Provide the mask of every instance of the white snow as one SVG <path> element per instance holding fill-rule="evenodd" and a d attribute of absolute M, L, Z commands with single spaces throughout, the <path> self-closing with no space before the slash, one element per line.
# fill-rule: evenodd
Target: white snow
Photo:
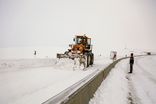
<path fill-rule="evenodd" d="M 60 59 L 62 60 L 48 58 L 18 59 L 0 59 L 0 91 L 1 92 L 0 99 L 0 104 L 39 104 L 45 101 L 59 93 L 82 79 L 96 70 L 99 69 L 103 70 L 106 66 L 112 62 L 110 59 L 102 56 L 95 56 L 95 64 L 91 67 L 90 67 L 85 70 L 78 66 L 74 66 L 74 61 L 67 59 Z M 95 94 L 93 99 L 91 99 L 90 104 L 125 104 L 129 103 L 138 104 L 156 104 L 156 98 L 155 100 L 156 92 L 156 56 L 144 56 L 135 58 L 134 70 L 133 74 L 128 74 L 129 68 L 129 59 L 124 60 L 118 63 L 115 67 L 110 73 L 109 75 L 102 83 Z"/>
<path fill-rule="evenodd" d="M 103 81 L 101 85 L 98 89 L 93 98 L 91 99 L 89 104 L 156 104 L 156 98 L 155 100 L 156 92 L 156 68 L 156 56 L 141 56 L 143 57 L 139 57 L 135 58 L 135 62 L 134 67 L 133 74 L 128 74 L 129 68 L 128 59 L 122 61 L 117 64 L 115 68 L 111 71 L 108 77 Z"/>
<path fill-rule="evenodd" d="M 130 80 L 132 84 L 133 85 L 136 92 L 136 96 L 139 98 L 138 101 L 139 102 L 142 104 L 156 104 L 156 56 L 152 57 L 154 56 L 149 56 L 145 58 L 141 57 L 137 59 L 139 60 L 136 60 L 134 68 L 135 68 L 134 73 L 131 77 L 130 75 Z"/>
<path fill-rule="evenodd" d="M 125 71 L 126 71 L 124 67 L 121 67 L 125 65 L 122 65 L 126 63 L 120 62 L 120 64 L 118 64 L 114 67 L 116 68 L 112 70 L 109 75 L 106 79 L 106 80 L 103 81 L 101 85 L 98 89 L 94 96 L 93 100 L 92 98 L 89 104 L 126 104 L 127 100 L 126 95 L 127 97 L 128 88 L 128 84 L 127 84 L 125 76 L 126 76 Z"/>
<path fill-rule="evenodd" d="M 57 60 L 59 59 L 49 59 L 51 58 L 39 59 L 36 58 L 32 59 L 6 59 L 0 60 L 0 93 L 1 91 L 0 100 L 0 104 L 38 104 L 42 103 L 65 89 L 74 84 L 93 72 L 98 69 L 102 69 L 112 62 L 109 58 L 105 58 L 101 56 L 102 57 L 98 56 L 100 57 L 95 58 L 95 64 L 91 67 L 87 68 L 85 71 L 77 66 L 75 68 L 73 60 L 65 59 Z"/>
<path fill-rule="evenodd" d="M 31 68 L 46 67 L 52 66 L 58 61 L 55 59 L 48 59 L 50 58 L 42 59 L 44 58 L 40 59 L 42 58 L 38 59 L 34 58 L 35 59 L 4 59 L 0 60 L 0 72 L 4 72 L 13 71 L 24 69 L 22 70 Z"/>

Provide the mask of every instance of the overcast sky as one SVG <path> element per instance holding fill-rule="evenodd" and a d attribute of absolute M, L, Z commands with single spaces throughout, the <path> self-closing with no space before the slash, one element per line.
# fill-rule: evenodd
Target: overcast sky
<path fill-rule="evenodd" d="M 97 51 L 114 50 L 120 50 L 124 48 L 145 50 L 149 49 L 155 51 L 156 51 L 156 0 L 0 0 L 0 48 L 11 47 L 33 47 L 37 46 L 48 47 L 64 47 L 71 43 L 74 35 L 83 34 L 88 34 L 92 38 L 94 47 Z"/>

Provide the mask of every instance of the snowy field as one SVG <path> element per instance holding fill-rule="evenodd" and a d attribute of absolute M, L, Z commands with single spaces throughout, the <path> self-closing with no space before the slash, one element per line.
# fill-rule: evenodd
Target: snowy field
<path fill-rule="evenodd" d="M 79 81 L 96 70 L 102 69 L 112 62 L 113 61 L 108 58 L 107 58 L 100 56 L 95 58 L 95 63 L 93 66 L 88 68 L 84 71 L 82 67 L 74 66 L 73 60 L 63 59 L 59 60 L 57 59 L 44 58 L 36 59 L 38 58 L 28 59 L 1 59 L 0 62 L 0 93 L 1 91 L 0 100 L 0 104 L 40 104 L 57 94 L 75 83 Z"/>
<path fill-rule="evenodd" d="M 129 60 L 127 59 L 122 61 L 118 63 L 115 67 L 110 73 L 108 77 L 103 81 L 101 85 L 98 89 L 94 96 L 91 100 L 89 104 L 156 104 L 156 56 L 142 56 L 144 57 L 139 57 L 135 58 L 135 61 L 133 74 L 130 74 L 128 73 L 129 69 L 129 63 L 128 65 Z"/>

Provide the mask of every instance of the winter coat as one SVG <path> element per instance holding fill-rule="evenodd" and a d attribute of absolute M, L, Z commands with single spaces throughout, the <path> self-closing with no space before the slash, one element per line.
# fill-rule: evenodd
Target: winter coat
<path fill-rule="evenodd" d="M 128 63 L 133 64 L 134 64 L 134 57 L 130 57 L 130 62 Z"/>

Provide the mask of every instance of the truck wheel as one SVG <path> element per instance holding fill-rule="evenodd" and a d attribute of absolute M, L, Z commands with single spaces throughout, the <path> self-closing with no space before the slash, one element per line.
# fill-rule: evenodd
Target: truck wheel
<path fill-rule="evenodd" d="M 88 66 L 88 57 L 89 56 L 85 55 L 85 68 L 89 67 Z"/>
<path fill-rule="evenodd" d="M 91 64 L 89 65 L 93 65 L 94 61 L 94 54 L 92 54 L 91 57 Z"/>
<path fill-rule="evenodd" d="M 87 66 L 88 68 L 91 63 L 91 56 L 90 55 L 86 56 L 88 57 L 87 60 Z"/>

